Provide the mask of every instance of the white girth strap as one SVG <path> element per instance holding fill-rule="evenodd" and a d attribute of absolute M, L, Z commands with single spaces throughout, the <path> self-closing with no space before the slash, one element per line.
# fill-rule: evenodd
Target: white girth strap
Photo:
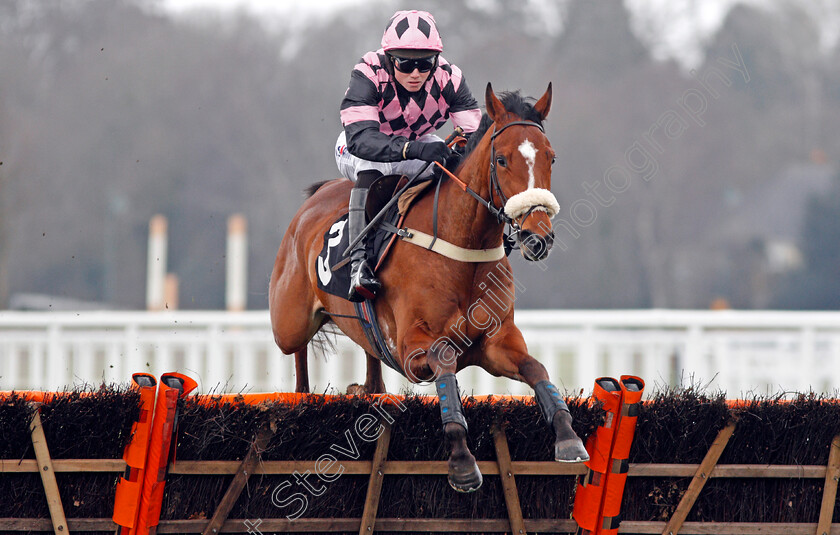
<path fill-rule="evenodd" d="M 402 240 L 407 242 L 432 251 L 448 258 L 463 262 L 468 262 L 472 263 L 498 261 L 505 257 L 505 253 L 503 245 L 493 249 L 468 249 L 460 247 L 439 238 L 433 242 L 433 236 L 410 228 L 405 228 L 399 235 Z"/>

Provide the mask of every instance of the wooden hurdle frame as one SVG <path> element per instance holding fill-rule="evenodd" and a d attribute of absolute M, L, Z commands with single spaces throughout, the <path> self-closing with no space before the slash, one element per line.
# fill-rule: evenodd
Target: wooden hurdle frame
<path fill-rule="evenodd" d="M 386 425 L 378 440 L 372 460 L 342 461 L 344 473 L 370 476 L 362 518 L 261 519 L 258 525 L 248 519 L 229 519 L 228 515 L 251 475 L 282 475 L 312 469 L 316 461 L 259 461 L 259 455 L 273 435 L 267 428 L 258 432 L 246 457 L 241 461 L 178 461 L 169 464 L 169 474 L 210 475 L 234 475 L 233 479 L 211 519 L 196 520 L 162 520 L 157 527 L 156 533 L 199 533 L 210 534 L 247 531 L 248 526 L 267 532 L 355 532 L 367 534 L 377 531 L 417 532 L 504 532 L 520 535 L 528 532 L 575 533 L 576 521 L 567 519 L 523 519 L 515 476 L 572 476 L 585 474 L 588 469 L 582 465 L 570 465 L 547 461 L 511 461 L 504 428 L 494 427 L 492 431 L 497 461 L 478 461 L 482 474 L 500 476 L 507 510 L 507 519 L 376 518 L 384 476 L 398 475 L 447 475 L 447 461 L 386 461 L 392 430 Z M 623 521 L 618 533 L 678 535 L 713 535 L 717 534 L 760 535 L 775 533 L 789 535 L 840 535 L 840 523 L 832 523 L 840 475 L 840 434 L 833 438 L 827 465 L 718 465 L 718 461 L 736 427 L 733 422 L 721 430 L 700 464 L 629 464 L 628 477 L 693 478 L 668 522 Z M 710 478 L 788 478 L 825 480 L 818 523 L 772 523 L 686 522 L 687 515 Z M 78 531 L 114 532 L 118 526 L 109 518 L 65 518 L 55 477 L 55 473 L 123 473 L 127 465 L 123 459 L 51 459 L 36 404 L 30 428 L 36 460 L 0 459 L 0 474 L 39 472 L 52 518 L 0 518 L 0 531 L 52 531 L 58 535 Z"/>

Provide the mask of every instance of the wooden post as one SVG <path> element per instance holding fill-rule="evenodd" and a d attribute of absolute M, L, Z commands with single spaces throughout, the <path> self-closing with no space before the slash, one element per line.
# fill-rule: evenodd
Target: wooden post
<path fill-rule="evenodd" d="M 359 535 L 366 535 L 373 532 L 379 503 L 383 479 L 383 465 L 387 457 L 391 434 L 391 427 L 388 423 L 383 423 L 383 431 L 378 440 L 372 463 L 364 510 L 359 531 Z"/>
<path fill-rule="evenodd" d="M 269 425 L 259 431 L 255 441 L 247 453 L 208 525 L 203 531 L 203 535 L 215 535 L 219 533 L 230 512 L 243 490 L 249 478 L 260 459 L 261 454 L 267 446 L 274 433 Z"/>
<path fill-rule="evenodd" d="M 700 465 L 674 513 L 661 534 L 666 535 L 676 535 L 685 521 L 697 498 L 708 480 L 724 449 L 732 435 L 736 426 L 735 422 L 731 422 L 720 431 Z"/>
<path fill-rule="evenodd" d="M 830 452 L 826 471 L 823 495 L 816 535 L 828 535 L 831 531 L 834 510 L 837 494 L 838 481 L 840 481 L 840 435 L 836 435 L 832 441 L 830 448 Z"/>
<path fill-rule="evenodd" d="M 64 512 L 46 439 L 44 434 L 38 405 L 35 405 L 35 412 L 30 424 L 31 438 L 37 461 L 42 482 L 46 496 L 54 533 L 58 535 L 62 535 L 69 532 Z"/>
<path fill-rule="evenodd" d="M 503 489 L 510 525 L 512 535 L 524 535 L 526 532 L 519 498 L 507 440 L 504 430 L 495 425 L 492 430 L 500 477 Z"/>

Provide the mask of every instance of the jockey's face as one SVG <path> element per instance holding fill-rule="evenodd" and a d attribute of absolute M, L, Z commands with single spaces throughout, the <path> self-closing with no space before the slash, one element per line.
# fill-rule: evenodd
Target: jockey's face
<path fill-rule="evenodd" d="M 416 67 L 411 73 L 404 73 L 395 68 L 393 70 L 396 81 L 405 89 L 410 92 L 415 92 L 421 89 L 430 75 L 432 71 L 421 72 Z"/>

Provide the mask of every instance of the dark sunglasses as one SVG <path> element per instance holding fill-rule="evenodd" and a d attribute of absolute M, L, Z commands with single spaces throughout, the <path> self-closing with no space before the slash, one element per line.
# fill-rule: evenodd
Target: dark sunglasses
<path fill-rule="evenodd" d="M 434 67 L 436 60 L 436 56 L 433 56 L 425 58 L 414 59 L 391 56 L 391 58 L 396 69 L 400 72 L 408 74 L 412 72 L 416 69 L 422 73 L 429 72 Z"/>

